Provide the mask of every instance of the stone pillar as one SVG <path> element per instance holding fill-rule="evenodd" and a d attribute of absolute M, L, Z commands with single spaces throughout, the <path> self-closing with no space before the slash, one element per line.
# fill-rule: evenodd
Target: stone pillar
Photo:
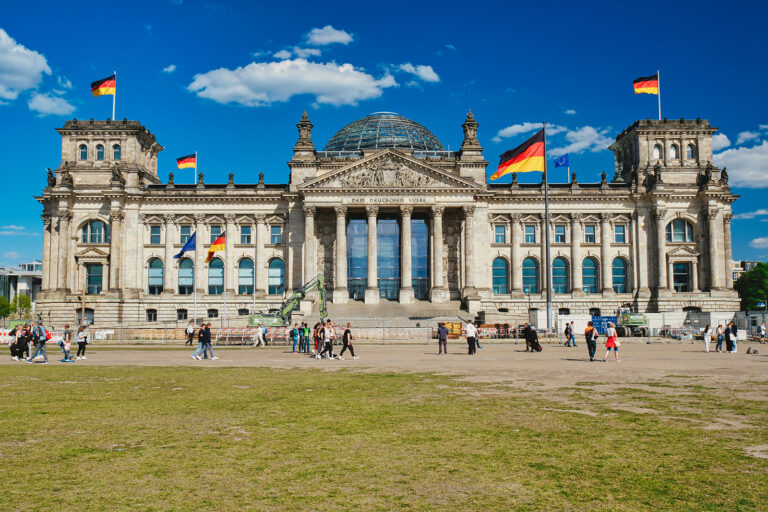
<path fill-rule="evenodd" d="M 725 289 L 733 289 L 732 268 L 732 256 L 731 233 L 731 222 L 733 215 L 729 212 L 723 214 L 725 261 Z"/>
<path fill-rule="evenodd" d="M 348 274 L 347 267 L 347 252 L 346 229 L 346 224 L 347 206 L 339 205 L 334 208 L 336 216 L 336 227 L 335 282 L 333 297 L 334 304 L 343 304 L 348 302 L 349 294 L 347 283 Z"/>
<path fill-rule="evenodd" d="M 303 282 L 305 283 L 314 278 L 316 274 L 316 265 L 315 246 L 316 248 L 314 217 L 316 213 L 316 206 L 305 205 L 303 209 L 305 217 L 305 227 L 304 262 L 304 277 Z"/>
<path fill-rule="evenodd" d="M 434 277 L 433 286 L 430 293 L 430 297 L 431 301 L 437 303 L 449 301 L 449 292 L 445 285 L 445 281 L 443 269 L 443 235 L 442 218 L 444 211 L 444 206 L 440 205 L 436 205 L 432 207 L 432 230 L 434 262 L 432 270 Z"/>
<path fill-rule="evenodd" d="M 204 231 L 205 223 L 205 214 L 197 214 L 193 217 L 195 218 L 196 247 L 194 259 L 195 264 L 194 273 L 194 281 L 198 296 L 207 293 L 206 280 L 207 273 L 204 268 L 204 261 L 207 255 L 207 250 L 205 246 L 208 240 Z M 198 316 L 202 310 L 198 309 Z M 198 297 L 198 302 L 200 301 L 200 297 Z"/>
<path fill-rule="evenodd" d="M 718 228 L 721 224 L 718 220 L 718 211 L 714 210 L 707 213 L 709 232 L 709 238 L 708 243 L 710 252 L 711 290 L 722 290 L 725 286 L 725 281 L 723 278 L 724 265 L 722 261 L 723 252 L 720 248 L 721 246 Z"/>
<path fill-rule="evenodd" d="M 580 247 L 583 237 L 581 221 L 582 217 L 580 213 L 571 213 L 571 256 L 572 278 L 572 292 L 574 296 L 584 296 L 583 288 L 582 265 L 582 261 Z"/>
<path fill-rule="evenodd" d="M 229 293 L 234 294 L 237 287 L 235 265 L 234 242 L 237 236 L 235 218 L 235 214 L 227 214 L 225 217 L 225 253 L 224 257 L 225 287 L 225 293 Z"/>
<path fill-rule="evenodd" d="M 67 281 L 69 261 L 71 256 L 69 254 L 70 239 L 69 232 L 69 223 L 72 218 L 72 213 L 68 211 L 64 211 L 59 214 L 59 232 L 58 236 L 59 240 L 59 246 L 57 266 L 58 268 L 58 278 L 57 289 L 67 292 L 69 291 L 68 281 Z"/>
<path fill-rule="evenodd" d="M 465 248 L 464 261 L 465 266 L 464 275 L 464 284 L 463 297 L 473 297 L 477 296 L 477 292 L 475 288 L 473 272 L 474 270 L 474 223 L 475 205 L 466 205 L 462 208 L 465 218 L 465 237 L 464 250 Z"/>
<path fill-rule="evenodd" d="M 378 268 L 377 263 L 377 224 L 378 206 L 366 206 L 367 220 L 368 249 L 367 260 L 367 285 L 365 293 L 365 304 L 375 304 L 379 303 L 379 291 L 377 277 Z"/>
<path fill-rule="evenodd" d="M 44 239 L 42 261 L 42 269 L 43 267 L 41 287 L 43 291 L 47 292 L 50 286 L 51 264 L 50 251 L 51 253 L 51 232 L 52 220 L 50 215 L 41 215 L 44 225 Z"/>
<path fill-rule="evenodd" d="M 612 285 L 612 264 L 610 254 L 611 235 L 610 222 L 610 215 L 606 213 L 601 213 L 601 263 L 600 267 L 602 276 L 602 291 L 604 295 L 609 295 L 614 293 Z"/>
<path fill-rule="evenodd" d="M 658 207 L 654 212 L 654 216 L 656 227 L 656 237 L 657 259 L 656 263 L 657 271 L 657 289 L 660 291 L 668 291 L 667 274 L 665 224 L 666 210 Z"/>
<path fill-rule="evenodd" d="M 514 295 L 522 295 L 522 263 L 520 259 L 520 248 L 522 241 L 522 225 L 521 227 L 522 218 L 521 214 L 516 213 L 511 215 L 511 263 L 510 267 L 511 271 L 511 293 Z"/>
<path fill-rule="evenodd" d="M 258 298 L 265 298 L 267 290 L 267 279 L 268 271 L 264 258 L 267 233 L 266 218 L 266 214 L 255 214 L 254 245 L 254 265 L 255 287 L 255 293 Z"/>
<path fill-rule="evenodd" d="M 110 213 L 110 245 L 109 268 L 109 291 L 119 292 L 121 287 L 120 278 L 120 262 L 121 248 L 124 235 L 122 228 L 122 224 L 124 217 L 123 211 L 113 209 Z M 168 256 L 166 253 L 166 263 Z"/>
<path fill-rule="evenodd" d="M 638 210 L 633 217 L 635 220 L 635 231 L 633 231 L 633 240 L 636 257 L 637 281 L 635 285 L 639 296 L 647 297 L 650 295 L 649 280 L 648 249 L 648 238 L 646 229 L 648 223 L 648 219 L 647 215 L 642 215 Z"/>
<path fill-rule="evenodd" d="M 414 302 L 414 292 L 412 284 L 412 239 L 411 224 L 413 207 L 409 205 L 404 205 L 400 207 L 401 217 L 401 285 L 399 295 L 399 302 L 407 304 Z"/>
<path fill-rule="evenodd" d="M 698 266 L 698 263 L 696 260 L 692 262 L 691 269 L 691 274 L 692 292 L 698 292 L 699 290 Z"/>
<path fill-rule="evenodd" d="M 171 295 L 175 294 L 176 288 L 175 284 L 175 279 L 177 272 L 175 271 L 174 246 L 174 230 L 175 214 L 164 214 L 165 236 L 164 267 L 163 282 L 163 293 Z"/>

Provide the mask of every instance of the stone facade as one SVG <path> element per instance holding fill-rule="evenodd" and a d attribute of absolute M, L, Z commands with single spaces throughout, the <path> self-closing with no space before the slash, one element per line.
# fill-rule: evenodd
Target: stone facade
<path fill-rule="evenodd" d="M 311 137 L 313 126 L 305 112 L 299 124 L 288 184 L 241 183 L 205 184 L 202 172 L 197 186 L 159 182 L 156 155 L 163 149 L 148 130 L 135 121 L 69 121 L 58 131 L 62 136 L 62 160 L 39 199 L 44 207 L 43 285 L 38 305 L 46 322 L 74 321 L 84 291 L 87 311 L 100 324 L 185 324 L 196 309 L 198 321 L 213 315 L 232 325 L 244 324 L 247 312 L 274 307 L 319 272 L 324 272 L 329 299 L 338 304 L 352 300 L 352 281 L 366 283 L 359 297 L 372 306 L 387 299 L 379 288 L 377 257 L 382 254 L 376 229 L 367 229 L 367 239 L 347 240 L 351 218 L 361 226 L 375 226 L 384 218 L 396 221 L 399 239 L 399 279 L 396 300 L 407 303 L 459 301 L 471 312 L 485 311 L 489 318 L 513 322 L 526 319 L 530 308 L 545 308 L 544 190 L 542 184 L 487 184 L 484 152 L 477 138 L 478 125 L 470 112 L 463 125 L 464 141 L 459 152 L 373 149 L 345 155 L 316 150 Z M 702 119 L 673 121 L 639 120 L 618 135 L 612 147 L 616 162 L 614 179 L 596 182 L 549 185 L 553 308 L 574 313 L 614 314 L 618 307 L 628 304 L 640 311 L 678 311 L 685 308 L 712 311 L 737 311 L 739 303 L 730 279 L 732 202 L 736 199 L 728 185 L 727 172 L 712 166 L 711 138 L 716 129 Z M 222 231 L 227 233 L 222 271 L 203 264 L 211 238 Z M 411 230 L 416 218 L 427 228 L 428 251 L 414 257 Z M 190 233 L 196 233 L 198 251 L 187 254 L 189 264 L 174 258 Z M 364 277 L 354 275 L 352 254 L 360 249 L 368 265 Z M 411 266 L 428 266 L 427 295 Z"/>

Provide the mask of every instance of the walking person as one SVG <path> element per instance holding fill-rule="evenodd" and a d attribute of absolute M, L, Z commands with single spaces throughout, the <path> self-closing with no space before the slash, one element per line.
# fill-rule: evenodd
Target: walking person
<path fill-rule="evenodd" d="M 715 349 L 716 352 L 721 352 L 724 338 L 724 333 L 722 324 L 719 324 L 716 330 L 716 337 L 717 341 Z"/>
<path fill-rule="evenodd" d="M 47 332 L 41 320 L 37 320 L 35 327 L 32 328 L 31 334 L 34 345 L 34 349 L 30 357 L 27 361 L 32 363 L 38 355 L 42 355 L 44 360 L 42 364 L 47 364 L 48 361 L 46 345 L 47 337 Z"/>
<path fill-rule="evenodd" d="M 304 349 L 304 323 L 302 322 L 303 323 L 299 323 L 298 332 L 299 339 L 298 348 L 299 353 L 303 353 Z"/>
<path fill-rule="evenodd" d="M 532 339 L 532 331 L 530 326 L 528 323 L 524 323 L 523 335 L 525 340 L 526 346 L 525 352 L 533 351 L 531 343 Z"/>
<path fill-rule="evenodd" d="M 194 323 L 190 321 L 188 326 L 186 329 L 187 341 L 186 339 L 185 345 L 187 345 L 192 346 L 193 344 L 194 332 L 195 332 Z"/>
<path fill-rule="evenodd" d="M 322 351 L 316 356 L 319 359 L 321 359 L 324 354 L 329 359 L 333 359 L 333 345 L 330 337 L 331 333 L 331 320 L 329 319 L 323 327 L 322 323 L 318 331 L 322 337 L 323 347 Z"/>
<path fill-rule="evenodd" d="M 296 353 L 297 346 L 299 343 L 299 325 L 298 323 L 294 323 L 293 329 L 291 331 L 291 335 L 293 342 L 293 348 L 292 353 Z"/>
<path fill-rule="evenodd" d="M 732 348 L 732 353 L 736 353 L 737 352 L 738 340 L 738 329 L 734 321 L 731 321 L 729 325 L 730 327 L 731 332 Z"/>
<path fill-rule="evenodd" d="M 705 348 L 705 352 L 709 353 L 710 349 L 710 344 L 712 336 L 712 331 L 711 327 L 708 323 L 703 332 L 703 337 Z"/>
<path fill-rule="evenodd" d="M 439 324 L 437 332 L 439 349 L 438 355 L 444 354 L 447 355 L 447 340 L 448 330 L 444 323 L 442 322 Z"/>
<path fill-rule="evenodd" d="M 590 362 L 594 361 L 596 350 L 598 336 L 598 332 L 594 326 L 592 321 L 588 321 L 588 325 L 585 331 L 585 338 L 588 350 Z"/>
<path fill-rule="evenodd" d="M 210 351 L 210 359 L 215 360 L 219 359 L 215 355 L 212 346 L 211 323 L 204 324 L 205 332 L 203 342 L 203 350 L 204 358 L 208 358 L 207 355 Z"/>
<path fill-rule="evenodd" d="M 81 325 L 78 330 L 76 337 L 77 337 L 76 341 L 78 346 L 78 350 L 76 354 L 77 360 L 85 360 L 88 358 L 85 356 L 88 339 L 87 332 L 85 326 Z"/>
<path fill-rule="evenodd" d="M 198 331 L 198 347 L 193 353 L 191 357 L 197 360 L 201 360 L 200 354 L 204 352 L 205 330 L 205 324 L 201 324 L 200 328 Z"/>
<path fill-rule="evenodd" d="M 760 343 L 763 344 L 766 342 L 766 325 L 764 321 L 759 328 L 758 330 L 758 334 L 760 338 Z"/>
<path fill-rule="evenodd" d="M 477 329 L 474 324 L 472 320 L 468 320 L 466 327 L 466 332 L 468 348 L 468 355 L 474 355 L 476 352 L 476 345 Z"/>
<path fill-rule="evenodd" d="M 253 346 L 264 346 L 265 342 L 264 338 L 264 334 L 261 323 L 259 323 L 256 328 L 256 341 Z"/>
<path fill-rule="evenodd" d="M 566 346 L 571 346 L 576 347 L 577 345 L 575 342 L 575 324 L 573 321 L 569 324 L 568 329 L 569 334 L 568 345 Z"/>
<path fill-rule="evenodd" d="M 354 350 L 352 343 L 353 337 L 351 333 L 351 324 L 347 322 L 346 328 L 343 334 L 342 340 L 343 346 L 338 358 L 343 361 L 343 355 L 348 348 L 350 353 L 355 361 L 359 357 L 355 355 Z"/>
<path fill-rule="evenodd" d="M 616 362 L 619 362 L 618 350 L 620 343 L 617 338 L 617 334 L 614 323 L 609 322 L 606 331 L 606 335 L 607 339 L 606 344 L 606 353 L 604 357 L 603 361 L 607 361 L 607 358 L 613 348 Z"/>
<path fill-rule="evenodd" d="M 572 331 L 570 322 L 565 324 L 564 335 L 565 339 L 564 346 L 568 347 L 570 346 L 571 338 L 571 331 Z"/>
<path fill-rule="evenodd" d="M 310 351 L 311 335 L 311 331 L 309 327 L 307 322 L 304 322 L 302 332 L 303 330 L 304 342 L 304 353 L 309 353 Z"/>

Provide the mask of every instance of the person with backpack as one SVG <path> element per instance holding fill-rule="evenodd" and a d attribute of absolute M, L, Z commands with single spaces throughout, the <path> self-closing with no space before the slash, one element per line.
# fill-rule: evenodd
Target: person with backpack
<path fill-rule="evenodd" d="M 42 355 L 44 359 L 43 364 L 47 364 L 48 362 L 46 343 L 50 336 L 50 335 L 43 325 L 42 320 L 37 320 L 36 324 L 31 333 L 34 344 L 34 349 L 30 357 L 26 362 L 32 363 L 38 355 Z"/>
<path fill-rule="evenodd" d="M 576 347 L 577 345 L 575 342 L 575 325 L 573 321 L 569 323 L 571 324 L 566 324 L 565 334 L 566 338 L 565 346 L 567 347 L 571 346 Z"/>
<path fill-rule="evenodd" d="M 593 325 L 593 321 L 589 321 L 587 327 L 585 331 L 585 337 L 589 355 L 589 360 L 590 362 L 594 361 L 596 350 L 598 335 L 597 331 Z"/>

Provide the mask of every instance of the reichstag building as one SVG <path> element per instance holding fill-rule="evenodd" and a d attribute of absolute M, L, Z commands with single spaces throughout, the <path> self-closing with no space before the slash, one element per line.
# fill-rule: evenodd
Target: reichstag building
<path fill-rule="evenodd" d="M 518 322 L 527 319 L 530 308 L 545 309 L 544 191 L 541 184 L 488 184 L 488 164 L 478 137 L 478 124 L 470 112 L 463 123 L 463 141 L 458 151 L 449 151 L 426 127 L 395 113 L 374 113 L 342 127 L 320 151 L 312 139 L 313 125 L 305 112 L 299 123 L 287 184 L 236 182 L 231 173 L 227 183 L 206 183 L 202 173 L 196 185 L 159 181 L 157 155 L 164 149 L 149 130 L 136 121 L 67 121 L 58 131 L 62 137 L 62 163 L 48 174 L 48 185 L 37 199 L 43 206 L 44 237 L 42 291 L 38 306 L 44 320 L 58 325 L 78 319 L 81 309 L 98 324 L 145 325 L 152 322 L 185 325 L 197 310 L 197 321 L 226 317 L 228 325 L 244 325 L 249 311 L 272 308 L 319 273 L 324 273 L 328 300 L 336 305 L 356 301 L 372 308 L 389 300 L 411 305 L 416 312 L 430 303 L 448 303 L 471 313 L 484 312 L 488 321 Z M 740 304 L 730 281 L 732 201 L 726 170 L 712 165 L 712 135 L 716 130 L 705 120 L 638 120 L 618 135 L 610 148 L 616 157 L 613 177 L 603 173 L 600 183 L 550 184 L 551 257 L 553 310 L 562 313 L 614 314 L 618 306 L 631 305 L 636 311 L 735 311 Z M 206 265 L 207 246 L 224 231 L 227 249 Z M 191 234 L 196 232 L 198 250 L 174 259 Z M 317 315 L 312 295 L 300 306 L 305 315 Z"/>

